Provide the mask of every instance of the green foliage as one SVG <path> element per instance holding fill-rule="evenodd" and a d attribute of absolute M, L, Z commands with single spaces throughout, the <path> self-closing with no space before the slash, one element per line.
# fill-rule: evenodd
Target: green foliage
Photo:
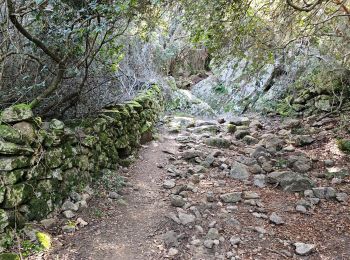
<path fill-rule="evenodd" d="M 39 243 L 43 248 L 47 250 L 51 248 L 51 236 L 45 233 L 41 232 L 36 232 L 36 236 Z"/>
<path fill-rule="evenodd" d="M 43 251 L 45 249 L 40 244 L 33 242 L 32 242 L 29 240 L 23 240 L 21 243 L 21 253 L 24 257 L 28 257 L 29 256 Z"/>
<path fill-rule="evenodd" d="M 219 94 L 228 94 L 228 91 L 226 87 L 222 84 L 218 84 L 218 85 L 214 87 L 214 91 Z"/>
<path fill-rule="evenodd" d="M 337 142 L 338 148 L 342 151 L 348 154 L 350 154 L 350 140 L 346 139 L 338 139 Z"/>

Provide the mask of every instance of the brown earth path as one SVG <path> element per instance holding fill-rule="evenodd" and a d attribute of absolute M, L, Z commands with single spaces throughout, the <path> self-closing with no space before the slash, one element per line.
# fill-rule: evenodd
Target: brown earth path
<path fill-rule="evenodd" d="M 161 244 L 157 237 L 166 222 L 170 221 L 165 217 L 170 207 L 169 203 L 165 203 L 161 194 L 161 181 L 164 177 L 164 171 L 157 166 L 164 161 L 166 161 L 166 154 L 161 151 L 164 148 L 170 147 L 175 145 L 175 141 L 166 137 L 163 142 L 153 142 L 141 149 L 139 153 L 140 157 L 130 168 L 129 173 L 129 182 L 133 185 L 131 191 L 123 197 L 128 205 L 124 206 L 106 203 L 106 198 L 94 198 L 89 204 L 97 205 L 95 206 L 109 213 L 101 219 L 91 220 L 89 213 L 82 213 L 84 220 L 90 223 L 89 225 L 69 236 L 63 239 L 63 244 L 43 258 L 48 259 L 70 260 L 77 259 L 105 259 L 132 260 L 143 259 L 162 259 Z M 105 209 L 104 203 L 108 204 Z"/>

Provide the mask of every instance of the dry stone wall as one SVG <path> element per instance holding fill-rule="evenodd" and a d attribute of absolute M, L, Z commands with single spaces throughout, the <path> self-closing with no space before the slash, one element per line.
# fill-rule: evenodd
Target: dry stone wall
<path fill-rule="evenodd" d="M 150 89 L 138 96 L 132 101 L 107 108 L 102 111 L 94 118 L 68 122 L 64 123 L 56 119 L 49 122 L 42 122 L 40 118 L 34 117 L 33 113 L 28 105 L 21 104 L 10 107 L 1 112 L 0 117 L 0 235 L 16 223 L 17 228 L 27 221 L 43 219 L 61 205 L 71 191 L 83 188 L 101 175 L 104 169 L 115 169 L 120 165 L 126 165 L 130 163 L 129 155 L 143 143 L 152 138 L 152 132 L 159 115 L 163 109 L 163 98 L 159 86 L 153 85 Z"/>

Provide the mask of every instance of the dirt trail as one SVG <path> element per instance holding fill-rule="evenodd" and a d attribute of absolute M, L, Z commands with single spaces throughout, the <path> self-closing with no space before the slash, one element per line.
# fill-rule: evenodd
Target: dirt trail
<path fill-rule="evenodd" d="M 100 210 L 107 211 L 108 215 L 100 219 L 96 219 L 86 227 L 70 236 L 63 239 L 63 245 L 44 258 L 47 259 L 58 259 L 62 260 L 83 259 L 118 259 L 122 260 L 141 259 L 161 259 L 160 252 L 158 245 L 157 236 L 161 231 L 167 221 L 166 214 L 169 210 L 170 205 L 164 202 L 161 193 L 161 181 L 164 177 L 164 171 L 157 166 L 166 160 L 166 154 L 162 152 L 162 149 L 170 146 L 174 146 L 174 141 L 166 137 L 163 142 L 153 142 L 139 151 L 140 158 L 130 167 L 129 174 L 130 176 L 129 181 L 133 186 L 132 190 L 124 196 L 124 200 L 128 203 L 124 206 L 108 204 L 107 209 L 103 206 L 107 199 L 105 198 L 95 198 L 90 202 Z M 84 220 L 90 222 L 89 213 L 82 213 Z"/>
<path fill-rule="evenodd" d="M 291 121 L 283 126 L 278 119 L 259 120 L 243 118 L 236 122 L 238 126 L 234 133 L 228 131 L 228 126 L 214 121 L 204 121 L 175 117 L 170 120 L 169 127 L 158 141 L 151 142 L 140 150 L 138 160 L 124 174 L 131 185 L 124 188 L 120 192 L 127 204 L 119 203 L 104 194 L 97 194 L 89 202 L 89 208 L 77 214 L 90 224 L 71 234 L 63 234 L 60 227 L 66 220 L 59 224 L 55 239 L 54 250 L 41 258 L 47 259 L 136 260 L 168 259 L 185 260 L 252 260 L 297 259 L 319 260 L 350 259 L 349 245 L 350 241 L 349 203 L 350 164 L 349 157 L 338 150 L 334 144 L 335 137 L 328 130 L 334 126 L 327 123 L 313 128 L 303 126 L 305 122 Z"/>

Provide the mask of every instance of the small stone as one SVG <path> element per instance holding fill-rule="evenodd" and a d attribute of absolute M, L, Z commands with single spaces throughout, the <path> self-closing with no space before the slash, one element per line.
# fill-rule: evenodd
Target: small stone
<path fill-rule="evenodd" d="M 262 174 L 259 174 L 254 176 L 253 184 L 258 187 L 261 188 L 267 187 L 266 186 L 266 176 Z"/>
<path fill-rule="evenodd" d="M 77 202 L 82 200 L 82 199 L 81 195 L 76 192 L 72 191 L 74 192 L 71 192 L 70 197 L 74 202 Z"/>
<path fill-rule="evenodd" d="M 258 193 L 250 191 L 244 191 L 243 194 L 243 198 L 245 199 L 249 199 L 247 200 L 252 199 L 259 199 L 260 197 L 260 195 Z"/>
<path fill-rule="evenodd" d="M 123 197 L 121 195 L 116 192 L 112 192 L 114 191 L 108 193 L 108 197 L 111 199 L 120 199 Z"/>
<path fill-rule="evenodd" d="M 78 211 L 79 208 L 78 205 L 70 201 L 65 201 L 62 206 L 62 211 L 70 211 L 68 210 L 74 211 Z"/>
<path fill-rule="evenodd" d="M 172 257 L 177 255 L 179 253 L 178 249 L 174 248 L 170 248 L 168 252 L 168 256 Z"/>
<path fill-rule="evenodd" d="M 215 201 L 215 197 L 213 192 L 209 191 L 208 193 L 207 191 L 206 197 L 208 202 L 214 202 Z"/>
<path fill-rule="evenodd" d="M 67 210 L 62 213 L 65 218 L 70 219 L 75 217 L 75 213 L 74 212 L 70 210 Z"/>
<path fill-rule="evenodd" d="M 204 243 L 203 243 L 206 248 L 211 249 L 212 249 L 214 245 L 214 241 L 212 240 L 205 240 Z"/>
<path fill-rule="evenodd" d="M 336 196 L 336 198 L 338 202 L 344 202 L 348 201 L 348 197 L 347 193 L 337 193 Z"/>
<path fill-rule="evenodd" d="M 171 189 L 175 187 L 176 185 L 175 181 L 171 179 L 169 180 L 165 180 L 163 184 L 163 187 L 166 189 Z"/>
<path fill-rule="evenodd" d="M 306 207 L 302 205 L 297 205 L 296 207 L 296 211 L 300 212 L 301 213 L 305 214 L 307 211 Z"/>
<path fill-rule="evenodd" d="M 281 225 L 285 223 L 283 219 L 274 212 L 270 215 L 269 220 L 276 225 Z"/>
<path fill-rule="evenodd" d="M 254 231 L 258 232 L 260 234 L 266 234 L 267 233 L 266 229 L 265 229 L 262 227 L 256 226 L 258 227 L 254 227 Z"/>
<path fill-rule="evenodd" d="M 304 192 L 304 196 L 307 197 L 311 198 L 314 197 L 314 193 L 313 190 L 305 190 Z"/>
<path fill-rule="evenodd" d="M 182 196 L 176 195 L 171 195 L 170 199 L 171 203 L 172 206 L 177 207 L 183 207 L 185 205 L 185 201 Z"/>
<path fill-rule="evenodd" d="M 234 192 L 230 193 L 227 193 L 220 196 L 220 198 L 223 202 L 228 203 L 234 203 L 238 202 L 242 200 L 242 192 Z"/>
<path fill-rule="evenodd" d="M 234 246 L 240 244 L 241 243 L 241 239 L 238 237 L 231 237 L 229 241 L 230 241 L 230 244 Z"/>
<path fill-rule="evenodd" d="M 214 228 L 210 228 L 208 232 L 206 237 L 208 238 L 206 239 L 212 240 L 219 239 L 220 236 L 219 233 L 218 229 Z"/>
<path fill-rule="evenodd" d="M 40 222 L 45 228 L 49 228 L 55 224 L 56 222 L 56 220 L 52 218 L 48 218 L 50 219 L 45 219 L 40 221 Z"/>
<path fill-rule="evenodd" d="M 187 213 L 180 212 L 178 215 L 179 220 L 182 225 L 187 225 L 194 222 L 195 220 L 195 216 L 191 214 L 185 214 Z"/>
<path fill-rule="evenodd" d="M 328 199 L 335 198 L 336 196 L 336 190 L 334 188 L 330 187 L 317 187 L 312 189 L 314 193 L 315 197 L 319 198 L 320 199 Z"/>
<path fill-rule="evenodd" d="M 315 248 L 315 245 L 313 244 L 308 244 L 297 242 L 298 243 L 294 243 L 295 249 L 296 254 L 303 256 L 305 256 L 311 254 Z"/>
<path fill-rule="evenodd" d="M 176 232 L 173 230 L 171 230 L 167 232 L 163 235 L 163 238 L 164 242 L 167 247 L 177 247 L 179 243 L 178 240 Z"/>
<path fill-rule="evenodd" d="M 74 225 L 65 225 L 62 227 L 62 231 L 66 233 L 71 233 L 75 232 L 76 228 Z"/>
<path fill-rule="evenodd" d="M 326 159 L 324 162 L 325 166 L 328 167 L 333 167 L 334 165 L 334 161 L 329 159 Z"/>
<path fill-rule="evenodd" d="M 81 218 L 78 218 L 76 221 L 77 225 L 81 226 L 79 227 L 84 227 L 88 225 L 88 223 Z"/>
<path fill-rule="evenodd" d="M 250 175 L 246 166 L 243 164 L 236 162 L 232 164 L 231 169 L 229 176 L 230 177 L 237 180 L 246 180 L 248 179 Z"/>

